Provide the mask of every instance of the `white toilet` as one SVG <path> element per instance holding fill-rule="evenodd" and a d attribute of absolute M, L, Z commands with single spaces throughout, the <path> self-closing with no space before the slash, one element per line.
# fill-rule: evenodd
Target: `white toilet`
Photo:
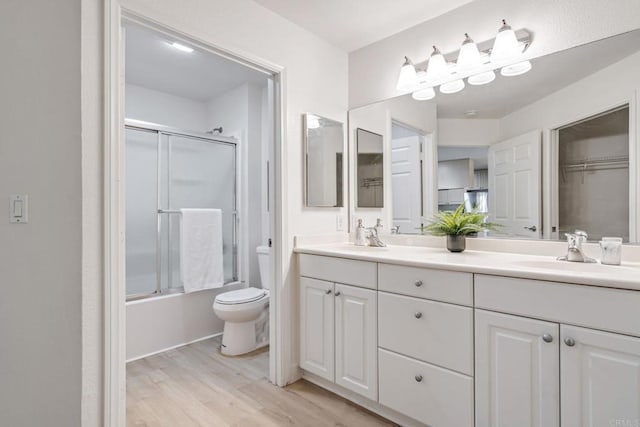
<path fill-rule="evenodd" d="M 251 287 L 222 293 L 216 296 L 213 306 L 214 313 L 225 322 L 222 341 L 221 354 L 232 356 L 247 353 L 269 344 L 269 316 L 270 262 L 270 247 L 260 246 L 255 249 L 257 250 L 262 288 Z"/>

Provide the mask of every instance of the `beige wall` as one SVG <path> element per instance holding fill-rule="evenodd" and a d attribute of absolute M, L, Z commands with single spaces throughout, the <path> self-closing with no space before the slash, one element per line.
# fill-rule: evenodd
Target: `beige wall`
<path fill-rule="evenodd" d="M 0 72 L 0 234 L 0 266 L 2 293 L 0 300 L 0 426 L 78 426 L 81 418 L 81 256 L 82 234 L 80 90 L 81 52 L 80 40 L 81 4 L 80 0 L 26 2 L 17 0 L 0 2 L 0 38 L 4 44 Z M 17 193 L 29 194 L 29 224 L 10 224 L 7 217 L 8 195 Z"/>

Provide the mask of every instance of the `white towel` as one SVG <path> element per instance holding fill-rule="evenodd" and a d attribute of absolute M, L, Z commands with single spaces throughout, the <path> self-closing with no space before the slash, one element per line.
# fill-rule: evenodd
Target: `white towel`
<path fill-rule="evenodd" d="M 206 289 L 222 287 L 224 285 L 222 223 L 222 212 L 218 209 L 181 209 L 180 242 L 180 264 L 181 278 L 185 293 Z"/>

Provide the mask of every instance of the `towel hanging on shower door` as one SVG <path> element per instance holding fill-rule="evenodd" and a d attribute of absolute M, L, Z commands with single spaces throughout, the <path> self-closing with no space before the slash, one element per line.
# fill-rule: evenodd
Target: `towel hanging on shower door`
<path fill-rule="evenodd" d="M 222 287 L 224 283 L 222 226 L 222 213 L 220 209 L 181 209 L 180 236 L 180 274 L 185 293 L 206 289 Z"/>

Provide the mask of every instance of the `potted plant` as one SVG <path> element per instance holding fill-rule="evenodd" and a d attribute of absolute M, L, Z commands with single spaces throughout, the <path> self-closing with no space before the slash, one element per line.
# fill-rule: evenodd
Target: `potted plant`
<path fill-rule="evenodd" d="M 422 231 L 426 231 L 436 236 L 447 236 L 447 249 L 452 252 L 461 252 L 465 250 L 466 246 L 466 236 L 476 234 L 484 230 L 494 230 L 499 226 L 497 224 L 486 222 L 487 215 L 473 210 L 469 212 L 464 212 L 464 204 L 460 204 L 455 211 L 439 211 L 426 226 L 422 227 Z"/>

